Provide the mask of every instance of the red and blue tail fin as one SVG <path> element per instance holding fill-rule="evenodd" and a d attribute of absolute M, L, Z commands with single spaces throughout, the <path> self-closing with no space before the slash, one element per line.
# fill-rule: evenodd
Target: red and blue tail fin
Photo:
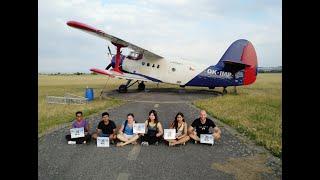
<path fill-rule="evenodd" d="M 231 44 L 230 46 L 224 54 L 216 66 L 223 70 L 228 71 L 234 71 L 236 72 L 244 69 L 243 80 L 243 85 L 253 84 L 252 83 L 256 81 L 257 71 L 257 58 L 255 50 L 252 44 L 252 43 L 247 40 L 243 39 L 239 39 Z"/>
<path fill-rule="evenodd" d="M 238 86 L 251 84 L 255 82 L 257 74 L 257 58 L 255 50 L 252 44 L 247 40 L 241 39 L 232 43 L 226 51 L 218 63 L 215 65 L 210 66 L 197 75 L 192 79 L 186 83 L 186 86 L 199 86 L 212 88 L 217 87 Z"/>

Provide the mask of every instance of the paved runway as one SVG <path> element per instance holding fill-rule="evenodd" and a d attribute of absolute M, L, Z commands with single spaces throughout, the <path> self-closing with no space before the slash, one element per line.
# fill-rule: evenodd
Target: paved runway
<path fill-rule="evenodd" d="M 112 179 L 116 180 L 163 179 L 179 179 L 183 180 L 194 179 L 281 179 L 282 173 L 281 168 L 281 164 L 278 159 L 273 157 L 262 148 L 254 145 L 230 128 L 217 120 L 209 116 L 220 128 L 222 132 L 222 137 L 221 141 L 216 143 L 212 146 L 201 144 L 194 144 L 189 142 L 184 146 L 169 147 L 163 143 L 155 146 L 128 145 L 124 147 L 116 147 L 112 144 L 110 148 L 97 148 L 95 143 L 79 145 L 68 145 L 64 137 L 68 132 L 67 127 L 58 130 L 39 138 L 38 146 L 38 175 L 39 179 Z M 199 115 L 199 110 L 189 102 L 198 98 L 203 98 L 220 95 L 211 91 L 204 92 L 180 91 L 171 91 L 167 92 L 151 90 L 146 92 L 130 92 L 121 96 L 113 92 L 104 95 L 111 95 L 128 100 L 128 103 L 114 109 L 108 111 L 112 120 L 118 125 L 126 118 L 126 114 L 132 112 L 135 116 L 135 120 L 139 122 L 144 122 L 148 116 L 148 112 L 152 109 L 156 110 L 163 125 L 166 129 L 178 111 L 183 112 L 188 125 Z M 88 118 L 94 130 L 98 123 L 101 119 L 101 115 L 97 114 Z"/>

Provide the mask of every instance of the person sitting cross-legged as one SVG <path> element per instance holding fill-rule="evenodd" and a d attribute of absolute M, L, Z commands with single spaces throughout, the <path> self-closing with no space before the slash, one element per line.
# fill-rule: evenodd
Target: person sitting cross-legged
<path fill-rule="evenodd" d="M 115 141 L 117 137 L 116 134 L 116 126 L 114 122 L 115 121 L 110 120 L 109 117 L 109 113 L 107 112 L 103 112 L 102 115 L 102 119 L 99 123 L 96 129 L 96 132 L 92 134 L 92 138 L 95 139 L 97 139 L 97 137 L 109 137 L 109 141 L 112 143 L 114 143 L 114 139 Z"/>
<path fill-rule="evenodd" d="M 161 124 L 158 118 L 157 113 L 155 110 L 151 110 L 149 113 L 148 121 L 147 119 L 145 122 L 146 130 L 146 134 L 142 134 L 142 141 L 141 145 L 146 146 L 154 144 L 157 145 L 162 139 L 163 133 L 163 129 Z"/>
<path fill-rule="evenodd" d="M 132 113 L 129 113 L 127 116 L 127 120 L 126 120 L 122 123 L 120 128 L 119 129 L 117 137 L 121 142 L 118 143 L 117 146 L 120 147 L 124 146 L 131 143 L 132 144 L 137 144 L 137 142 L 136 142 L 139 137 L 139 135 L 133 133 L 133 124 L 135 123 L 134 116 Z"/>
<path fill-rule="evenodd" d="M 84 128 L 84 132 L 85 136 L 83 137 L 75 138 L 71 138 L 71 134 L 66 135 L 65 137 L 68 142 L 68 144 L 85 144 L 91 140 L 91 136 L 89 132 L 90 126 L 89 122 L 83 118 L 83 113 L 80 111 L 79 111 L 75 113 L 76 115 L 76 119 L 72 124 L 71 128 Z"/>
<path fill-rule="evenodd" d="M 180 112 L 179 111 L 175 117 L 175 120 L 171 123 L 169 128 L 171 129 L 175 129 L 176 131 L 176 139 L 170 140 L 166 140 L 169 142 L 169 146 L 174 146 L 178 144 L 185 144 L 190 138 L 187 133 L 187 123 L 185 121 L 183 113 Z"/>
<path fill-rule="evenodd" d="M 205 110 L 201 110 L 200 113 L 200 117 L 194 120 L 191 125 L 188 129 L 188 132 L 191 139 L 193 139 L 197 144 L 200 140 L 200 134 L 212 134 L 208 132 L 210 127 L 214 128 L 213 129 L 213 131 L 212 135 L 214 139 L 215 140 L 219 140 L 221 137 L 221 131 L 215 124 L 211 119 L 207 118 L 207 115 Z"/>

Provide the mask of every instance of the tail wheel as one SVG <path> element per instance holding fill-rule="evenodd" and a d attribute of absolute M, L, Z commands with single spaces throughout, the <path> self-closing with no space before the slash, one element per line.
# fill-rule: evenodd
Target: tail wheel
<path fill-rule="evenodd" d="M 143 82 L 138 85 L 138 90 L 142 91 L 145 90 L 145 84 Z"/>
<path fill-rule="evenodd" d="M 223 94 L 226 94 L 227 92 L 226 87 L 224 87 L 223 90 Z"/>
<path fill-rule="evenodd" d="M 125 85 L 120 85 L 119 88 L 119 93 L 126 93 L 127 91 L 127 86 Z"/>

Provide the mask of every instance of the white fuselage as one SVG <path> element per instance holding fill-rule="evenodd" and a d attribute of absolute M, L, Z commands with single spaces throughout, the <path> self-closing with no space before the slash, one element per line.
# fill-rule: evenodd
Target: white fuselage
<path fill-rule="evenodd" d="M 161 81 L 165 83 L 184 85 L 208 67 L 208 65 L 194 64 L 194 63 L 182 60 L 164 59 L 151 60 L 147 59 L 133 60 L 125 58 L 122 64 L 122 69 L 131 73 L 135 73 L 147 76 Z"/>

